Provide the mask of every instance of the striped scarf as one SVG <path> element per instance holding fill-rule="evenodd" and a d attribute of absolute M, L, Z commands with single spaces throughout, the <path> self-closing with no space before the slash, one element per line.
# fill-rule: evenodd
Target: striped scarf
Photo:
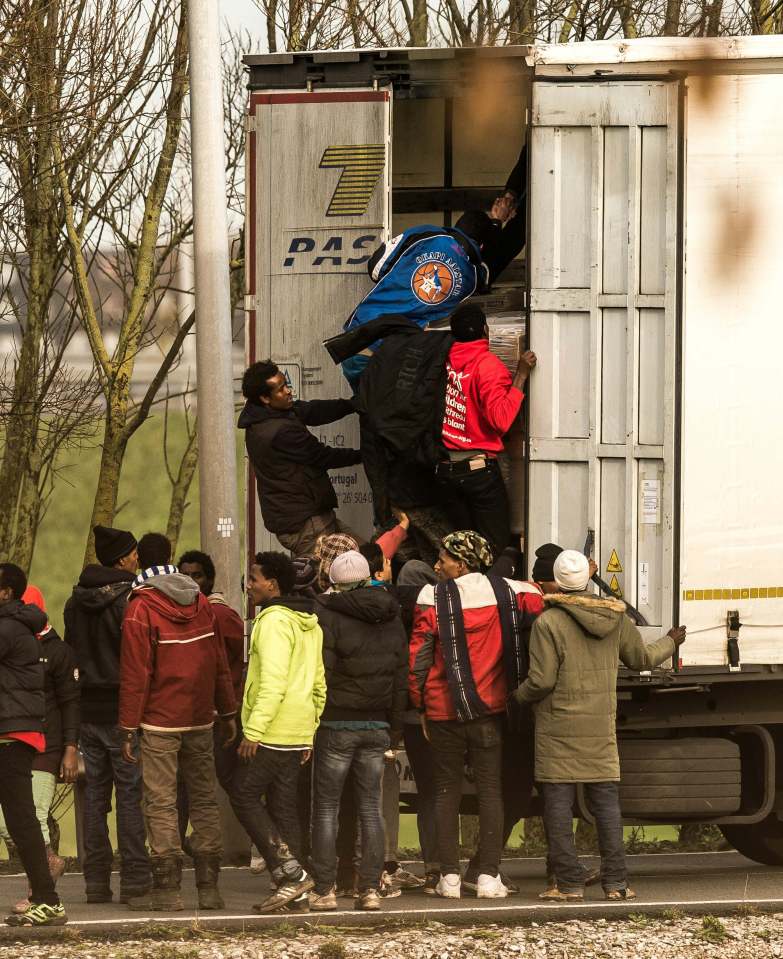
<path fill-rule="evenodd" d="M 479 695 L 473 675 L 465 632 L 462 606 L 458 587 L 452 579 L 435 586 L 435 602 L 439 637 L 441 641 L 449 687 L 459 720 L 465 722 L 477 719 L 488 713 L 488 708 Z M 502 638 L 504 667 L 508 688 L 514 690 L 528 673 L 527 651 L 524 645 L 520 613 L 512 587 L 501 577 L 487 576 L 496 597 Z"/>
<path fill-rule="evenodd" d="M 155 576 L 165 575 L 178 573 L 178 569 L 175 565 L 167 564 L 160 566 L 152 566 L 140 572 L 133 581 L 132 588 L 138 588 L 144 586 L 147 580 Z"/>

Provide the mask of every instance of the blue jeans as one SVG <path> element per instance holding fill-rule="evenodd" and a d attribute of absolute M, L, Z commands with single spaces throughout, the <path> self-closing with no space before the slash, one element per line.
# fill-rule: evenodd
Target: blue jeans
<path fill-rule="evenodd" d="M 361 858 L 359 868 L 359 890 L 377 889 L 383 868 L 385 846 L 381 804 L 381 787 L 384 768 L 384 753 L 390 746 L 389 732 L 385 729 L 367 730 L 340 730 L 321 726 L 316 735 L 314 751 L 312 838 L 312 860 L 316 891 L 320 894 L 327 892 L 335 885 L 337 864 L 336 847 L 338 816 L 341 796 L 346 779 L 351 771 L 359 821 L 361 826 Z"/>
<path fill-rule="evenodd" d="M 121 860 L 120 865 L 121 896 L 147 890 L 150 883 L 150 864 L 145 842 L 145 829 L 141 809 L 141 767 L 122 760 L 120 733 L 115 725 L 82 723 L 80 730 L 80 748 L 84 758 L 86 782 L 84 809 L 84 861 L 82 865 L 87 891 L 101 892 L 109 889 L 113 857 L 106 815 L 111 811 L 112 788 L 116 790 L 117 835 Z"/>
<path fill-rule="evenodd" d="M 548 870 L 555 874 L 560 892 L 579 892 L 583 890 L 585 872 L 578 859 L 573 834 L 573 811 L 576 795 L 576 783 L 546 783 L 540 784 L 544 802 L 544 824 L 548 847 Z M 627 882 L 622 823 L 619 799 L 619 782 L 595 782 L 584 784 L 585 798 L 589 809 L 595 819 L 601 860 L 601 882 L 605 891 L 626 889 Z"/>

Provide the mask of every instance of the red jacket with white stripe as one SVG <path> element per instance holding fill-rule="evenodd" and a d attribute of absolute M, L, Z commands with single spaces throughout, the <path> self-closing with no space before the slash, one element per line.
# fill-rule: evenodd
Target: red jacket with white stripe
<path fill-rule="evenodd" d="M 524 396 L 523 392 L 512 385 L 512 377 L 503 362 L 489 351 L 489 340 L 481 340 L 454 343 L 450 349 L 447 366 L 447 382 L 442 437 L 444 446 L 451 450 L 498 452 L 504 449 L 503 438 L 519 413 Z"/>
<path fill-rule="evenodd" d="M 131 592 L 123 620 L 120 671 L 119 725 L 126 729 L 144 728 L 156 731 L 179 732 L 212 727 L 216 711 L 223 717 L 236 712 L 236 703 L 223 641 L 216 630 L 214 613 L 207 599 L 189 577 L 174 573 L 151 577 L 143 586 L 134 588 Z"/>
<path fill-rule="evenodd" d="M 504 713 L 509 692 L 504 669 L 501 625 L 494 592 L 487 577 L 479 573 L 471 573 L 454 580 L 459 590 L 463 613 L 464 628 L 471 668 L 477 692 L 491 713 Z M 434 586 L 428 585 L 422 589 L 417 601 L 410 647 L 409 692 L 413 705 L 433 721 L 457 720 L 457 713 L 450 691 L 436 613 Z M 533 621 L 544 609 L 541 591 L 531 583 L 506 580 L 515 593 L 523 628 L 529 630 Z"/>

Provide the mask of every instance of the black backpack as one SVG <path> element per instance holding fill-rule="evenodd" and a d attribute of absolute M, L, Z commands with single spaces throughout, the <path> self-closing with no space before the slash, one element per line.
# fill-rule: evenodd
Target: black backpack
<path fill-rule="evenodd" d="M 431 468 L 447 456 L 440 440 L 445 407 L 446 365 L 449 351 L 454 339 L 449 331 L 425 331 L 405 328 L 386 336 L 381 346 L 371 359 L 360 381 L 357 406 L 367 425 L 395 455 L 405 462 Z"/>

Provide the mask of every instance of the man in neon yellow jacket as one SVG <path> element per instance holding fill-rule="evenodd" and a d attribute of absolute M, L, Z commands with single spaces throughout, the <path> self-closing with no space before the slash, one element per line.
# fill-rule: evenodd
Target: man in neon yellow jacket
<path fill-rule="evenodd" d="M 323 633 L 312 610 L 313 601 L 291 595 L 295 584 L 295 568 L 287 555 L 273 552 L 257 554 L 250 571 L 247 590 L 254 605 L 263 605 L 253 624 L 241 715 L 244 734 L 238 750 L 240 760 L 235 775 L 232 802 L 235 813 L 268 864 L 275 889 L 255 910 L 270 913 L 282 909 L 309 910 L 307 894 L 314 882 L 301 865 L 301 833 L 297 809 L 297 792 L 300 768 L 310 757 L 314 737 L 326 699 L 326 684 L 322 655 Z"/>

